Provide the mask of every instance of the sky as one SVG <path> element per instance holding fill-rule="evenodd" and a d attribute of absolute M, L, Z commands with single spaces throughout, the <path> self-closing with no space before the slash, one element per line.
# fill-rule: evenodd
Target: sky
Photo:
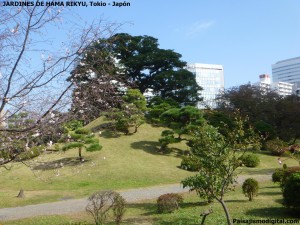
<path fill-rule="evenodd" d="M 148 35 L 157 38 L 161 48 L 174 50 L 182 55 L 182 60 L 191 63 L 222 64 L 224 68 L 225 88 L 236 86 L 250 82 L 258 82 L 260 74 L 271 74 L 271 65 L 281 60 L 300 56 L 300 0 L 294 0 L 126 0 L 131 6 L 113 7 L 113 1 L 109 0 L 98 1 L 106 4 L 106 6 L 72 7 L 72 11 L 88 22 L 101 18 L 123 24 L 117 32 L 122 32 L 134 35 Z M 59 41 L 59 34 L 55 33 L 56 37 Z"/>
<path fill-rule="evenodd" d="M 221 64 L 224 68 L 225 87 L 229 88 L 250 82 L 257 82 L 260 74 L 266 73 L 271 75 L 271 65 L 281 60 L 300 56 L 300 0 L 294 0 L 180 0 L 128 0 L 131 6 L 123 7 L 77 7 L 76 9 L 85 20 L 90 21 L 100 16 L 116 22 L 125 23 L 119 31 L 135 35 L 148 35 L 157 38 L 162 49 L 172 49 L 181 54 L 184 61 L 191 63 Z"/>

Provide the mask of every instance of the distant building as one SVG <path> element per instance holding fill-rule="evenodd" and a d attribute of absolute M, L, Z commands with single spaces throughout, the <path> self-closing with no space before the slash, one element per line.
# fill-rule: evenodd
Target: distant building
<path fill-rule="evenodd" d="M 285 82 L 273 82 L 272 84 L 270 76 L 267 74 L 263 74 L 259 76 L 260 80 L 260 81 L 253 84 L 254 85 L 260 87 L 262 91 L 275 90 L 279 95 L 286 96 L 291 95 L 293 92 L 293 86 L 295 86 L 291 83 Z"/>
<path fill-rule="evenodd" d="M 223 67 L 222 65 L 206 64 L 195 63 L 193 64 L 187 64 L 187 65 L 186 69 L 193 73 L 195 75 L 197 84 L 203 88 L 203 90 L 199 93 L 203 98 L 203 102 L 199 102 L 197 106 L 199 107 L 197 108 L 204 108 L 206 107 L 215 108 L 217 107 L 216 96 L 221 93 L 224 89 L 224 74 Z"/>
<path fill-rule="evenodd" d="M 281 82 L 285 82 L 293 84 L 293 93 L 295 93 L 300 92 L 300 57 L 295 57 L 297 58 L 293 58 L 285 60 L 279 61 L 272 65 L 272 78 L 274 83 Z"/>

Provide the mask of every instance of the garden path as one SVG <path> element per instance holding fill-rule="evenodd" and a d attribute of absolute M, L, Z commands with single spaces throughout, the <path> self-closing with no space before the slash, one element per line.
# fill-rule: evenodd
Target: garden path
<path fill-rule="evenodd" d="M 20 207 L 4 208 L 0 209 L 0 223 L 6 220 L 10 220 L 19 219 L 37 216 L 44 215 L 50 215 L 65 214 L 77 212 L 84 211 L 88 202 L 86 197 L 81 199 L 72 199 L 56 202 L 39 204 L 33 205 L 29 205 Z M 170 193 L 182 193 L 190 191 L 186 188 L 184 190 L 180 184 L 173 184 L 167 185 L 157 186 L 142 188 L 123 190 L 118 191 L 126 200 L 129 203 L 136 202 L 149 199 L 154 199 L 158 197 L 163 194 Z M 259 181 L 264 181 L 271 180 L 271 174 L 266 174 L 264 175 L 254 175 L 255 179 Z M 244 180 L 250 176 L 239 175 L 238 180 L 238 184 L 241 184 Z"/>

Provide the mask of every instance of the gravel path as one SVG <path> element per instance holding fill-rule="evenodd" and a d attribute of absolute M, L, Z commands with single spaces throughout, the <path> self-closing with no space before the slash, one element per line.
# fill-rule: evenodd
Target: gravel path
<path fill-rule="evenodd" d="M 32 205 L 25 206 L 21 207 L 5 208 L 0 209 L 0 222 L 7 220 L 19 219 L 42 215 L 46 215 L 65 214 L 83 211 L 85 211 L 85 208 L 88 202 L 86 198 L 81 199 L 74 199 L 61 201 L 57 202 Z M 117 191 L 130 203 L 135 202 L 143 200 L 152 199 L 156 198 L 163 194 L 170 193 L 181 193 L 188 192 L 188 189 L 183 189 L 180 184 L 173 184 L 171 185 L 167 185 L 150 187 L 144 188 L 132 189 L 121 191 Z M 259 181 L 264 181 L 271 180 L 271 174 L 265 175 L 255 175 L 255 179 Z M 238 176 L 238 183 L 241 184 L 248 176 Z"/>

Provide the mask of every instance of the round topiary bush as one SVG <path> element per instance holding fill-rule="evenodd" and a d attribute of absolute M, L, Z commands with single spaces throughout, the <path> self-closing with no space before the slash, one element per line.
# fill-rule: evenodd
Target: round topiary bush
<path fill-rule="evenodd" d="M 300 211 L 300 173 L 298 172 L 291 174 L 286 180 L 283 187 L 283 200 L 284 204 L 286 207 L 295 209 L 296 211 Z"/>
<path fill-rule="evenodd" d="M 161 195 L 157 200 L 157 205 L 159 214 L 160 213 L 169 213 L 174 211 L 179 208 L 179 203 L 180 205 L 183 201 L 183 197 L 181 195 L 174 193 L 169 193 L 167 194 Z"/>
<path fill-rule="evenodd" d="M 247 167 L 256 167 L 260 164 L 260 160 L 258 156 L 255 154 L 245 154 L 241 159 L 243 164 Z"/>
<path fill-rule="evenodd" d="M 243 192 L 245 195 L 245 196 L 249 198 L 249 201 L 252 201 L 257 194 L 259 187 L 258 183 L 255 179 L 251 178 L 249 178 L 245 180 L 242 186 Z"/>

